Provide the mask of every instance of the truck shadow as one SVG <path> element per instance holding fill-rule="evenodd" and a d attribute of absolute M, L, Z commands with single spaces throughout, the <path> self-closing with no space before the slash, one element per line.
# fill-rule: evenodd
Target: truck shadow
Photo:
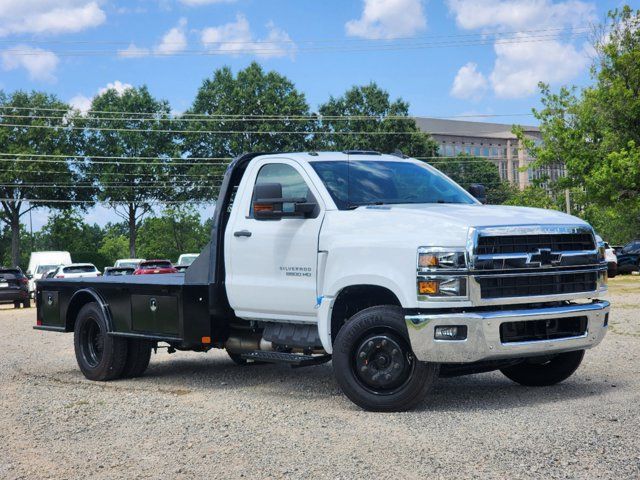
<path fill-rule="evenodd" d="M 295 369 L 281 365 L 260 365 L 238 366 L 224 357 L 214 358 L 186 358 L 152 364 L 143 378 L 153 381 L 159 388 L 178 387 L 193 392 L 210 392 L 218 390 L 240 390 L 253 387 L 260 387 L 260 394 L 266 398 L 303 398 L 323 402 L 340 403 L 339 408 L 360 410 L 343 396 L 333 376 L 331 364 Z M 539 406 L 567 400 L 603 396 L 609 392 L 625 386 L 578 372 L 575 376 L 558 385 L 547 387 L 524 387 L 516 384 L 495 372 L 437 380 L 426 400 L 415 411 L 435 412 L 513 409 Z"/>

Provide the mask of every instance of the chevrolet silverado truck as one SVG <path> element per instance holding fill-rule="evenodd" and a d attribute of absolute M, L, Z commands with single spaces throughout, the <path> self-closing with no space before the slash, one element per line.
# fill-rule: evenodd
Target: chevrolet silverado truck
<path fill-rule="evenodd" d="M 436 378 L 499 370 L 518 384 L 545 387 L 565 380 L 580 366 L 585 350 L 597 345 L 606 334 L 610 305 L 605 299 L 607 262 L 591 226 L 576 217 L 541 209 L 485 205 L 429 164 L 404 156 L 362 151 L 265 154 L 246 154 L 229 163 L 214 211 L 211 241 L 184 274 L 41 280 L 36 286 L 37 330 L 74 333 L 75 356 L 85 378 L 102 381 L 142 375 L 159 344 L 172 352 L 179 350 L 205 352 L 215 348 L 225 349 L 236 364 L 281 363 L 297 367 L 331 361 L 337 382 L 350 401 L 372 412 L 410 410 L 424 398 Z M 482 186 L 473 187 L 478 197 Z"/>

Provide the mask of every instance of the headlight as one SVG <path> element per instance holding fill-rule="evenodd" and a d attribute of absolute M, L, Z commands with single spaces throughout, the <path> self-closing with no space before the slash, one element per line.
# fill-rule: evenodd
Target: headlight
<path fill-rule="evenodd" d="M 430 277 L 419 277 L 417 282 L 418 286 L 418 293 L 420 296 L 433 297 L 440 297 L 444 298 L 453 297 L 462 297 L 466 298 L 467 292 L 467 279 L 463 276 L 432 276 Z"/>
<path fill-rule="evenodd" d="M 420 247 L 418 250 L 418 271 L 432 272 L 452 270 L 462 270 L 466 269 L 466 253 L 464 248 Z"/>
<path fill-rule="evenodd" d="M 463 300 L 468 299 L 467 290 L 467 278 L 465 274 L 467 269 L 466 252 L 465 247 L 420 247 L 418 251 L 417 266 L 417 293 L 420 300 L 429 300 L 433 299 L 446 300 Z"/>

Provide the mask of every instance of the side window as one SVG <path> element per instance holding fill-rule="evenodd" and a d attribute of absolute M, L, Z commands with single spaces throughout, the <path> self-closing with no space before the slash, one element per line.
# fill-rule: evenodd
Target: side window
<path fill-rule="evenodd" d="M 282 194 L 283 198 L 303 198 L 308 199 L 310 196 L 309 188 L 304 180 L 297 170 L 290 165 L 278 163 L 264 165 L 260 170 L 256 179 L 256 184 L 273 183 L 280 183 L 282 186 Z M 293 204 L 286 204 L 283 206 L 285 211 L 289 208 L 293 209 Z M 252 198 L 250 216 L 253 217 L 253 200 Z"/>

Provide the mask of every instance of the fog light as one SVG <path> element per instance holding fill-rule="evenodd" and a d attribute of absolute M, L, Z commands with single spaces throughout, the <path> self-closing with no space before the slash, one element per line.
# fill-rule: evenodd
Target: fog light
<path fill-rule="evenodd" d="M 467 326 L 436 326 L 434 333 L 434 338 L 437 340 L 463 340 L 467 338 Z"/>

